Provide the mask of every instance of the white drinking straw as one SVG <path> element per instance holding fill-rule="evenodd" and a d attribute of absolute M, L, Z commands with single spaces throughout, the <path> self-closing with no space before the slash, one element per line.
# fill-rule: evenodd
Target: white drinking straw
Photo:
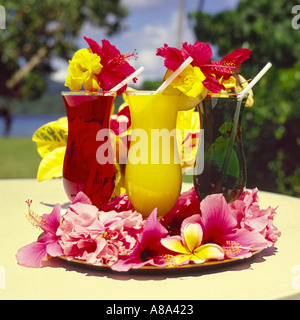
<path fill-rule="evenodd" d="M 248 92 L 264 75 L 269 69 L 269 68 L 273 65 L 269 62 L 256 76 L 251 82 L 242 92 L 237 95 L 237 104 L 235 113 L 234 118 L 232 130 L 229 142 L 225 156 L 222 167 L 222 169 L 221 173 L 222 179 L 221 183 L 223 184 L 223 181 L 225 177 L 225 174 L 227 170 L 232 152 L 233 147 L 237 130 L 240 113 L 242 102 L 242 100 Z"/>
<path fill-rule="evenodd" d="M 193 61 L 193 59 L 192 57 L 188 57 L 180 66 L 163 84 L 153 93 L 155 94 L 161 91 L 162 91 L 167 88 L 174 79 Z"/>
<path fill-rule="evenodd" d="M 137 76 L 144 71 L 144 67 L 140 67 L 140 68 L 127 77 L 127 78 L 120 82 L 120 83 L 110 90 L 110 92 L 116 92 L 120 89 L 125 85 L 128 83 Z"/>
<path fill-rule="evenodd" d="M 256 76 L 246 88 L 238 94 L 237 98 L 238 100 L 242 100 L 245 96 L 253 87 L 264 75 L 270 68 L 273 65 L 269 62 Z"/>

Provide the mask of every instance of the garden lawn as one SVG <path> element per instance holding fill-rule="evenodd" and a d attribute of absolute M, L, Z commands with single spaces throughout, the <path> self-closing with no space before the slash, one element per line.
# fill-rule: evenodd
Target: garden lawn
<path fill-rule="evenodd" d="M 0 179 L 9 178 L 36 178 L 38 168 L 41 158 L 36 150 L 36 144 L 32 142 L 31 138 L 19 137 L 4 137 L 0 139 Z"/>
<path fill-rule="evenodd" d="M 38 168 L 41 158 L 36 150 L 36 144 L 32 142 L 31 138 L 19 137 L 0 137 L 0 179 L 15 178 L 36 178 Z M 182 178 L 184 182 L 192 183 L 192 176 L 184 174 Z"/>

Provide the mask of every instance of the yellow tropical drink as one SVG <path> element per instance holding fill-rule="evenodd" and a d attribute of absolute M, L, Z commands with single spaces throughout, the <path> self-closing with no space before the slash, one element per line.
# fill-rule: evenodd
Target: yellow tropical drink
<path fill-rule="evenodd" d="M 126 189 L 129 199 L 136 210 L 145 216 L 149 216 L 154 209 L 157 208 L 159 216 L 163 216 L 169 212 L 176 203 L 180 194 L 182 181 L 181 166 L 176 139 L 176 123 L 178 108 L 181 97 L 181 93 L 167 92 L 160 92 L 155 94 L 149 91 L 137 91 L 135 92 L 126 92 L 126 96 L 130 110 L 132 126 L 132 133 L 125 174 L 125 181 Z"/>

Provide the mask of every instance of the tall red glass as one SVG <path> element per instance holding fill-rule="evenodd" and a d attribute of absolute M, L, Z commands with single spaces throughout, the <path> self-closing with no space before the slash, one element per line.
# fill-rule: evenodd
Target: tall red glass
<path fill-rule="evenodd" d="M 73 200 L 76 195 L 79 191 L 83 191 L 90 199 L 94 205 L 101 209 L 110 199 L 114 191 L 116 171 L 114 161 L 109 161 L 104 164 L 99 164 L 96 157 L 97 149 L 104 143 L 111 145 L 107 143 L 108 137 L 101 141 L 97 141 L 96 136 L 100 129 L 109 130 L 110 117 L 115 97 L 115 93 L 103 92 L 88 93 L 84 92 L 62 92 L 63 99 L 65 104 L 68 120 L 68 139 L 63 168 L 63 182 L 66 193 L 70 200 Z"/>

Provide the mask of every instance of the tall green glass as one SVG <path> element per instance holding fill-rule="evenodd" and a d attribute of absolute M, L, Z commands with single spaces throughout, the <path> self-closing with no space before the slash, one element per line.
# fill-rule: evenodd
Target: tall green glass
<path fill-rule="evenodd" d="M 227 201 L 231 202 L 237 199 L 243 191 L 246 185 L 247 175 L 245 158 L 242 141 L 242 132 L 241 121 L 246 99 L 239 101 L 236 96 L 230 95 L 224 97 L 215 95 L 217 96 L 208 97 L 203 100 L 199 107 L 200 123 L 202 131 L 193 175 L 194 185 L 198 195 L 201 200 L 211 194 L 222 193 Z"/>

